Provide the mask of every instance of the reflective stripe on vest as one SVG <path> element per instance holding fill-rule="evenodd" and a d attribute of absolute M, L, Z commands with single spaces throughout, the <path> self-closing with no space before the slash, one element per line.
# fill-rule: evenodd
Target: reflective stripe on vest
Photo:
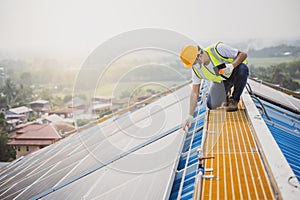
<path fill-rule="evenodd" d="M 220 42 L 216 44 L 216 45 L 205 48 L 204 51 L 207 52 L 211 62 L 212 62 L 213 66 L 217 66 L 223 63 L 227 64 L 228 63 L 232 63 L 234 59 L 232 58 L 223 57 L 217 50 L 217 45 L 223 43 L 221 42 Z M 223 79 L 220 75 L 216 75 L 215 73 L 210 71 L 207 67 L 202 65 L 200 68 L 200 70 L 198 70 L 193 66 L 192 68 L 197 77 L 201 79 L 204 78 L 208 80 L 209 80 L 220 83 Z M 247 64 L 247 62 L 246 60 L 242 63 Z M 228 77 L 229 77 L 232 75 L 230 74 Z"/>
<path fill-rule="evenodd" d="M 220 83 L 223 79 L 221 76 L 216 75 L 209 70 L 208 70 L 206 66 L 202 65 L 200 68 L 200 70 L 198 70 L 193 66 L 192 68 L 194 72 L 199 79 L 202 79 L 204 77 L 205 79 Z"/>
<path fill-rule="evenodd" d="M 217 45 L 221 44 L 223 42 L 218 42 L 217 44 L 206 48 L 203 50 L 207 52 L 209 57 L 211 61 L 214 66 L 217 66 L 223 63 L 228 64 L 226 63 L 231 63 L 235 60 L 232 58 L 223 57 L 220 53 L 219 53 L 217 49 Z M 248 64 L 247 63 L 246 59 L 245 61 L 243 61 L 244 64 Z M 232 73 L 233 72 L 231 72 L 228 77 L 230 77 Z"/>
<path fill-rule="evenodd" d="M 215 45 L 211 46 L 204 49 L 208 54 L 213 65 L 215 66 L 219 65 L 223 63 L 228 64 L 226 63 L 231 63 L 235 60 L 232 58 L 223 57 L 217 50 L 217 45 L 221 44 L 223 42 L 219 42 Z M 247 63 L 246 59 L 245 61 L 243 61 L 244 64 L 248 64 Z"/>

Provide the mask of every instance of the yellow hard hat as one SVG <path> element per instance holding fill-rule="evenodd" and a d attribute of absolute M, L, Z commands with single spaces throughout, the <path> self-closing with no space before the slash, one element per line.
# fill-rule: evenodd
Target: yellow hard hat
<path fill-rule="evenodd" d="M 190 46 L 185 46 L 182 50 L 180 54 L 180 58 L 184 64 L 184 65 L 186 68 L 190 68 L 194 63 L 197 57 L 198 52 L 198 48 L 197 46 L 193 46 L 189 45 Z"/>

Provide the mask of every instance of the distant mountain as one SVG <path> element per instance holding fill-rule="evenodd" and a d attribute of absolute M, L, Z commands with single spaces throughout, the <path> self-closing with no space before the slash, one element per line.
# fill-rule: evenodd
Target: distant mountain
<path fill-rule="evenodd" d="M 251 57 L 281 57 L 285 56 L 296 57 L 300 57 L 300 46 L 293 46 L 284 44 L 280 44 L 282 45 L 268 47 L 258 50 L 253 49 L 249 49 L 247 52 L 250 58 Z"/>

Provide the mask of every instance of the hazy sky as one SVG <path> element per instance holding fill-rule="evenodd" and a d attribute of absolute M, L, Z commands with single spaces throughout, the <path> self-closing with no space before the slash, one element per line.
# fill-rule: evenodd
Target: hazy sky
<path fill-rule="evenodd" d="M 83 54 L 91 51 L 106 40 L 125 31 L 141 28 L 162 28 L 172 30 L 188 36 L 200 43 L 204 41 L 209 42 L 232 40 L 245 40 L 257 38 L 270 39 L 291 39 L 300 37 L 300 10 L 300 0 L 218 0 L 220 1 L 207 0 L 97 0 L 0 0 L 0 50 L 8 50 L 17 53 L 36 51 L 60 53 L 74 53 Z"/>

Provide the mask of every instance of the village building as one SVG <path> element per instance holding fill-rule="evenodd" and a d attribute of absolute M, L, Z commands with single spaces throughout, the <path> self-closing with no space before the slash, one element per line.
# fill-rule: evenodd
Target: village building
<path fill-rule="evenodd" d="M 43 124 L 33 123 L 35 124 L 30 124 L 18 130 L 14 134 L 9 137 L 10 141 L 6 144 L 13 146 L 16 150 L 16 158 L 26 155 L 40 149 L 56 142 L 63 138 L 62 137 L 56 129 L 53 124 Z"/>
<path fill-rule="evenodd" d="M 10 115 L 25 115 L 27 120 L 29 118 L 32 116 L 33 112 L 32 112 L 33 110 L 32 109 L 25 106 L 21 106 L 21 107 L 12 108 L 8 110 L 7 114 Z"/>
<path fill-rule="evenodd" d="M 97 104 L 100 103 L 111 103 L 114 99 L 114 97 L 112 96 L 95 96 L 92 98 L 92 102 Z"/>
<path fill-rule="evenodd" d="M 44 100 L 35 100 L 37 101 L 33 101 L 29 103 L 30 107 L 37 116 L 41 116 L 49 112 L 50 111 L 52 106 L 51 105 L 49 102 L 50 101 Z"/>
<path fill-rule="evenodd" d="M 48 113 L 49 116 L 54 115 L 56 115 L 60 117 L 65 119 L 68 118 L 73 118 L 73 113 L 71 108 L 66 108 L 64 109 L 59 109 L 51 111 Z"/>

